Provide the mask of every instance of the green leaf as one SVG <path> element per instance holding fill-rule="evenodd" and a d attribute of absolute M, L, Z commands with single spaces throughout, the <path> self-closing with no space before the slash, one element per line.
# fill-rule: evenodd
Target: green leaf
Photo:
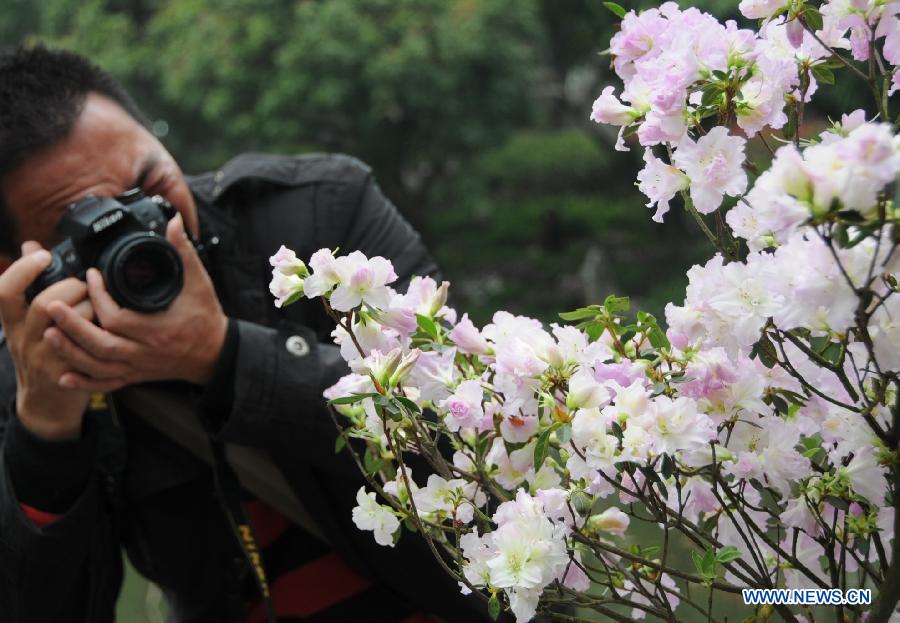
<path fill-rule="evenodd" d="M 346 446 L 347 442 L 347 437 L 346 433 L 341 433 L 337 438 L 335 442 L 334 449 L 335 454 L 340 453 L 342 449 Z"/>
<path fill-rule="evenodd" d="M 841 248 L 848 248 L 850 240 L 847 226 L 843 224 L 838 224 L 835 228 L 833 234 L 833 238 Z"/>
<path fill-rule="evenodd" d="M 721 88 L 716 87 L 708 90 L 704 90 L 702 95 L 701 104 L 705 106 L 711 106 L 717 103 L 722 94 Z"/>
<path fill-rule="evenodd" d="M 821 30 L 823 27 L 823 18 L 820 12 L 816 8 L 808 7 L 803 13 L 803 19 L 812 30 Z"/>
<path fill-rule="evenodd" d="M 642 329 L 647 336 L 652 346 L 657 349 L 669 349 L 671 346 L 664 331 L 661 329 L 655 316 L 646 312 L 638 312 L 638 321 Z"/>
<path fill-rule="evenodd" d="M 414 402 L 408 398 L 404 396 L 396 396 L 395 399 L 407 409 L 410 413 L 415 414 L 420 414 L 421 410 L 419 406 Z"/>
<path fill-rule="evenodd" d="M 393 421 L 398 422 L 402 421 L 403 417 L 403 414 L 399 408 L 394 403 L 384 408 L 384 410 L 386 417 Z"/>
<path fill-rule="evenodd" d="M 797 114 L 795 110 L 791 110 L 788 123 L 784 127 L 782 131 L 783 135 L 786 140 L 792 140 L 797 131 Z"/>
<path fill-rule="evenodd" d="M 707 549 L 704 554 L 701 560 L 702 570 L 702 575 L 707 578 L 714 578 L 716 574 L 715 569 L 716 560 L 715 559 L 715 554 L 712 549 Z"/>
<path fill-rule="evenodd" d="M 382 395 L 375 393 L 365 393 L 363 394 L 355 394 L 350 396 L 340 397 L 329 401 L 329 404 L 337 406 L 342 405 L 354 404 L 370 397 L 379 397 Z"/>
<path fill-rule="evenodd" d="M 769 404 L 775 407 L 777 413 L 782 414 L 787 414 L 788 410 L 788 403 L 782 398 L 776 395 L 772 395 L 768 400 Z"/>
<path fill-rule="evenodd" d="M 812 449 L 820 449 L 822 439 L 820 435 L 816 434 L 816 435 L 808 437 L 806 436 L 802 437 L 800 441 L 802 446 L 807 450 Z"/>
<path fill-rule="evenodd" d="M 610 315 L 619 314 L 627 312 L 630 310 L 630 298 L 626 296 L 625 297 L 621 297 L 613 295 L 609 295 L 604 302 L 604 307 Z"/>
<path fill-rule="evenodd" d="M 591 325 L 585 328 L 585 332 L 588 336 L 591 342 L 595 342 L 602 336 L 605 331 L 605 327 L 598 323 L 592 323 Z"/>
<path fill-rule="evenodd" d="M 501 606 L 498 596 L 495 592 L 491 597 L 488 603 L 488 608 L 489 614 L 492 620 L 497 620 L 498 616 L 499 617 Z"/>
<path fill-rule="evenodd" d="M 822 449 L 818 447 L 805 450 L 802 454 L 803 457 L 809 459 L 813 459 Z"/>
<path fill-rule="evenodd" d="M 778 355 L 775 347 L 769 338 L 767 333 L 763 332 L 761 338 L 753 347 L 750 354 L 751 358 L 758 357 L 761 363 L 770 369 L 776 365 L 778 360 Z"/>
<path fill-rule="evenodd" d="M 670 349 L 671 347 L 670 343 L 665 333 L 659 326 L 654 326 L 647 332 L 647 336 L 652 346 L 657 349 Z"/>
<path fill-rule="evenodd" d="M 835 77 L 833 71 L 822 65 L 817 65 L 812 67 L 812 73 L 815 78 L 820 84 L 833 85 L 835 82 Z"/>
<path fill-rule="evenodd" d="M 382 469 L 384 462 L 378 454 L 377 455 L 370 445 L 366 450 L 363 463 L 367 474 L 374 474 Z"/>
<path fill-rule="evenodd" d="M 716 553 L 715 560 L 720 563 L 727 563 L 737 559 L 742 556 L 741 552 L 734 546 L 724 546 Z"/>
<path fill-rule="evenodd" d="M 534 451 L 534 468 L 535 472 L 539 471 L 549 451 L 549 440 L 551 435 L 557 426 L 555 425 L 549 427 L 540 434 L 536 443 Z"/>
<path fill-rule="evenodd" d="M 640 470 L 644 475 L 646 479 L 652 483 L 663 484 L 658 473 L 650 466 L 640 466 Z"/>
<path fill-rule="evenodd" d="M 665 453 L 662 458 L 660 471 L 663 477 L 667 479 L 671 477 L 673 473 L 675 465 L 670 456 Z"/>
<path fill-rule="evenodd" d="M 898 286 L 898 281 L 896 276 L 892 273 L 887 273 L 884 278 L 885 283 L 887 284 L 892 291 L 896 292 L 900 292 L 900 286 Z"/>
<path fill-rule="evenodd" d="M 562 444 L 568 443 L 571 439 L 572 433 L 572 429 L 571 424 L 563 424 L 557 429 L 556 434 L 557 440 Z"/>
<path fill-rule="evenodd" d="M 618 422 L 614 421 L 610 422 L 611 433 L 621 442 L 623 438 L 623 431 L 621 427 Z"/>
<path fill-rule="evenodd" d="M 416 314 L 418 327 L 428 336 L 436 340 L 438 337 L 438 329 L 434 320 L 426 316 L 420 314 Z"/>
<path fill-rule="evenodd" d="M 691 552 L 691 556 L 696 570 L 699 575 L 704 576 L 703 569 L 703 557 L 695 551 L 693 549 Z"/>
<path fill-rule="evenodd" d="M 299 291 L 295 292 L 288 297 L 281 305 L 282 308 L 286 307 L 294 303 L 300 299 L 303 295 L 302 289 Z"/>
<path fill-rule="evenodd" d="M 580 308 L 570 312 L 565 312 L 558 314 L 563 320 L 572 321 L 595 317 L 602 311 L 599 306 L 590 306 L 588 307 Z"/>
<path fill-rule="evenodd" d="M 627 13 L 626 9 L 617 3 L 607 1 L 603 2 L 604 6 L 621 19 L 624 19 Z"/>

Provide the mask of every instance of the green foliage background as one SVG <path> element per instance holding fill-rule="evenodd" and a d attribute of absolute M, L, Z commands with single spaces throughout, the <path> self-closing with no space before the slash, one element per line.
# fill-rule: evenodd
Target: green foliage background
<path fill-rule="evenodd" d="M 454 286 L 454 304 L 482 323 L 499 307 L 553 321 L 557 312 L 613 291 L 635 295 L 655 312 L 682 286 L 684 268 L 700 255 L 678 218 L 664 226 L 653 225 L 632 182 L 639 163 L 636 154 L 613 156 L 611 132 L 588 121 L 591 102 L 610 79 L 607 58 L 598 55 L 607 45 L 617 19 L 596 0 L 86 0 L 8 0 L 0 5 L 0 44 L 43 42 L 83 52 L 122 80 L 149 117 L 155 131 L 189 173 L 215 168 L 237 152 L 252 150 L 285 153 L 319 150 L 344 151 L 370 162 L 387 193 L 422 232 Z M 669 257 L 668 261 L 650 271 L 649 259 Z M 725 10 L 734 3 L 720 0 L 706 3 Z"/>
<path fill-rule="evenodd" d="M 590 105 L 605 84 L 621 84 L 610 73 L 608 57 L 602 56 L 618 20 L 597 0 L 92 0 L 6 0 L 0 4 L 0 45 L 44 43 L 82 51 L 123 81 L 146 112 L 155 131 L 189 173 L 216 167 L 238 152 L 251 150 L 288 153 L 317 150 L 345 151 L 370 162 L 388 194 L 420 230 L 453 284 L 453 304 L 482 324 L 499 308 L 555 321 L 559 311 L 599 301 L 612 292 L 633 296 L 641 308 L 660 315 L 665 302 L 682 298 L 686 269 L 710 251 L 675 209 L 662 226 L 653 223 L 634 182 L 641 154 L 613 152 L 614 131 L 589 122 Z M 722 17 L 738 17 L 735 0 L 705 0 L 690 3 Z M 122 620 L 139 621 L 142 597 L 123 601 Z M 835 91 L 824 98 L 837 110 L 845 109 L 855 93 Z M 142 589 L 129 582 L 125 591 L 142 595 Z M 620 2 L 628 8 L 655 4 Z"/>

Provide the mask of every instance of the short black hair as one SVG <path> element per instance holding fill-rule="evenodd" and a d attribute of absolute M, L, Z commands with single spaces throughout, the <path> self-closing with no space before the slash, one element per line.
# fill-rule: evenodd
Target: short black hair
<path fill-rule="evenodd" d="M 58 143 L 68 136 L 81 113 L 87 96 L 91 93 L 102 95 L 116 102 L 138 122 L 146 126 L 146 119 L 122 85 L 111 76 L 86 58 L 71 51 L 37 45 L 29 47 L 22 46 L 0 50 L 0 178 L 11 172 L 41 150 Z M 15 224 L 3 202 L 3 193 L 0 187 L 0 253 L 17 256 Z"/>

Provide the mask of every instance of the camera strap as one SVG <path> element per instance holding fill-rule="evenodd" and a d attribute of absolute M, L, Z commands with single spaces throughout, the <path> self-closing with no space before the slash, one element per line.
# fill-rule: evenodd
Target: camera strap
<path fill-rule="evenodd" d="M 242 550 L 259 591 L 266 616 L 266 623 L 277 623 L 261 552 L 244 506 L 238 477 L 227 460 L 223 443 L 210 436 L 213 458 L 213 469 L 216 488 L 231 528 Z"/>

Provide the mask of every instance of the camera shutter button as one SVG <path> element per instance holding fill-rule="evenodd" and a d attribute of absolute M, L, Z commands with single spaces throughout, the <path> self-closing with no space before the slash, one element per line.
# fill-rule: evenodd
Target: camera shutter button
<path fill-rule="evenodd" d="M 286 340 L 285 346 L 289 353 L 298 357 L 302 357 L 310 353 L 310 348 L 308 343 L 305 338 L 299 335 L 293 335 Z"/>

